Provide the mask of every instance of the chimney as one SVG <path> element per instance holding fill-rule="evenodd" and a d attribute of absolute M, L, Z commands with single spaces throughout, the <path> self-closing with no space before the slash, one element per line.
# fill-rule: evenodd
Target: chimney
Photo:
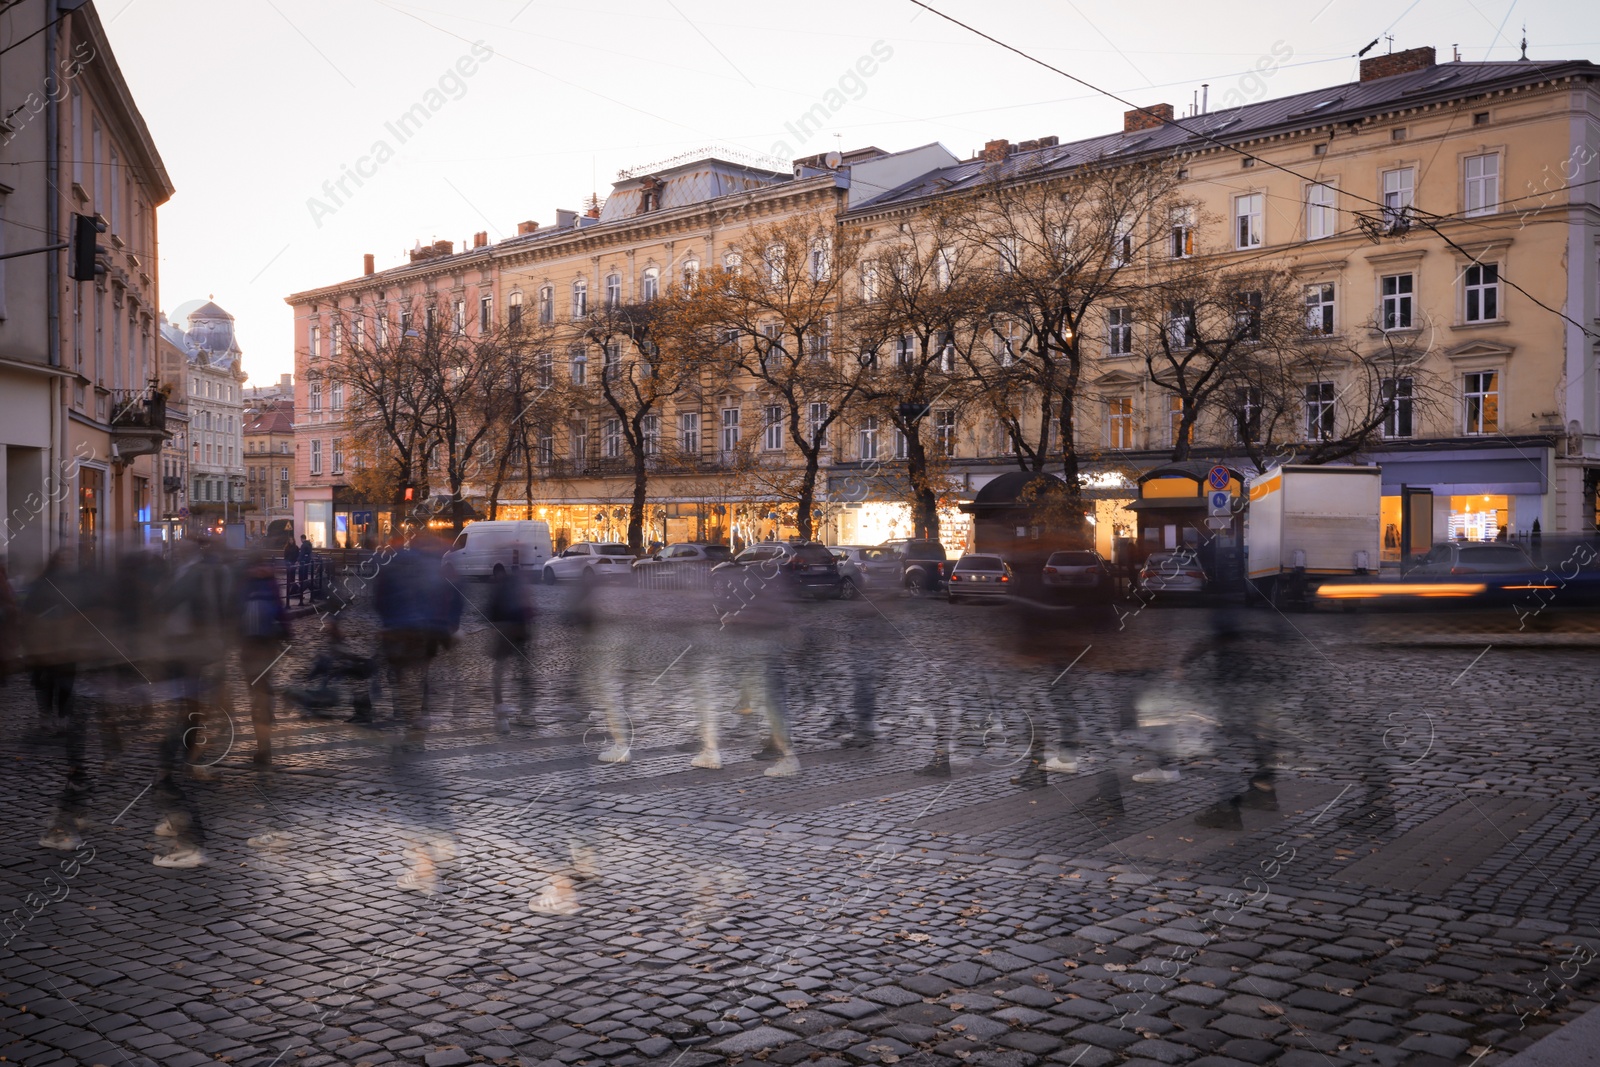
<path fill-rule="evenodd" d="M 1142 110 L 1129 110 L 1124 113 L 1124 132 L 1129 133 L 1149 129 L 1157 128 L 1174 119 L 1174 107 L 1169 103 L 1159 103 Z"/>
<path fill-rule="evenodd" d="M 436 240 L 433 244 L 433 251 L 434 255 L 449 255 L 453 254 L 453 242 L 446 240 Z"/>
<path fill-rule="evenodd" d="M 567 209 L 558 209 L 556 213 L 556 225 L 558 230 L 564 230 L 574 228 L 577 224 L 578 212 Z"/>
<path fill-rule="evenodd" d="M 1039 138 L 1039 144 L 1041 148 L 1047 148 L 1059 146 L 1059 136 L 1051 135 Z"/>
<path fill-rule="evenodd" d="M 983 154 L 983 158 L 985 162 L 995 163 L 1004 161 L 1012 152 L 1012 147 L 1007 139 L 997 139 L 986 142 Z"/>
<path fill-rule="evenodd" d="M 517 235 L 520 236 L 530 234 L 536 231 L 539 225 L 538 222 L 529 220 L 517 223 Z"/>
<path fill-rule="evenodd" d="M 1435 50 L 1431 45 L 1363 59 L 1360 64 L 1360 79 L 1362 83 L 1401 74 L 1424 70 L 1433 67 L 1436 62 Z"/>
<path fill-rule="evenodd" d="M 375 255 L 370 253 L 363 256 L 363 276 L 372 276 L 375 272 Z"/>
<path fill-rule="evenodd" d="M 480 231 L 474 234 L 472 247 L 475 249 L 486 247 L 488 243 L 488 235 L 486 231 Z"/>

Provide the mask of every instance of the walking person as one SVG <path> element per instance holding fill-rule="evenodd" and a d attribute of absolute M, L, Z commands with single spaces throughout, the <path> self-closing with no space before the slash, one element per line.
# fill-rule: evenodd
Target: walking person
<path fill-rule="evenodd" d="M 292 535 L 287 540 L 282 555 L 284 563 L 285 583 L 285 604 L 290 599 L 301 595 L 298 574 L 299 549 Z"/>
<path fill-rule="evenodd" d="M 500 569 L 493 575 L 486 616 L 489 623 L 488 650 L 492 663 L 491 684 L 496 730 L 501 735 L 509 734 L 513 721 L 520 726 L 533 726 L 528 648 L 533 633 L 534 611 L 526 581 L 518 574 Z M 508 700 L 505 690 L 506 673 L 513 672 L 516 688 L 514 700 Z"/>
<path fill-rule="evenodd" d="M 70 549 L 55 552 L 43 573 L 32 585 L 23 603 L 23 627 L 28 636 L 28 658 L 38 702 L 39 724 L 42 734 L 65 741 L 68 769 L 52 823 L 38 843 L 45 848 L 70 851 L 82 843 L 76 831 L 87 810 L 89 784 L 84 757 L 85 731 L 75 690 L 79 663 L 86 649 L 88 624 L 86 616 L 88 585 L 82 582 Z"/>
<path fill-rule="evenodd" d="M 299 603 L 304 604 L 312 579 L 314 559 L 314 549 L 307 535 L 303 535 L 297 552 L 298 571 Z"/>
<path fill-rule="evenodd" d="M 238 631 L 240 664 L 245 684 L 249 689 L 252 722 L 255 739 L 254 764 L 265 769 L 271 765 L 271 735 L 274 717 L 274 693 L 270 671 L 283 652 L 283 643 L 290 637 L 286 614 L 277 596 L 275 578 L 269 563 L 263 560 L 249 565 L 241 584 Z"/>

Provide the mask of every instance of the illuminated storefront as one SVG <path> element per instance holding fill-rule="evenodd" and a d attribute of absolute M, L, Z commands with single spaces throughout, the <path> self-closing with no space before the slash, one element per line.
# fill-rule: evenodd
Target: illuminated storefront
<path fill-rule="evenodd" d="M 1529 538 L 1537 521 L 1541 530 L 1555 530 L 1550 479 L 1555 450 L 1546 437 L 1487 442 L 1472 441 L 1468 447 L 1369 455 L 1367 459 L 1383 467 L 1383 497 L 1380 507 L 1382 560 L 1394 566 L 1402 562 L 1402 492 L 1424 500 L 1424 506 L 1413 508 L 1413 521 L 1424 528 L 1412 531 L 1413 546 L 1452 540 L 1485 541 Z"/>

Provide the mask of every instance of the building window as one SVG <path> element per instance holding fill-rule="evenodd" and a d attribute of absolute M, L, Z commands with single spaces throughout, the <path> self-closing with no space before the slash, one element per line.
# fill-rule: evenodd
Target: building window
<path fill-rule="evenodd" d="M 1131 397 L 1114 397 L 1107 400 L 1107 445 L 1113 449 L 1128 449 L 1133 447 L 1133 401 Z"/>
<path fill-rule="evenodd" d="M 808 335 L 807 344 L 811 358 L 819 362 L 826 362 L 829 358 L 831 347 L 831 333 L 828 322 L 826 318 L 819 327 Z"/>
<path fill-rule="evenodd" d="M 621 305 L 621 275 L 612 272 L 605 277 L 605 300 L 607 308 L 615 308 Z"/>
<path fill-rule="evenodd" d="M 1234 197 L 1234 227 L 1235 247 L 1241 249 L 1259 247 L 1263 242 L 1263 228 L 1264 194 L 1252 193 Z"/>
<path fill-rule="evenodd" d="M 508 326 L 514 329 L 520 326 L 522 314 L 523 295 L 519 290 L 510 294 L 508 298 Z"/>
<path fill-rule="evenodd" d="M 894 361 L 896 366 L 909 366 L 913 360 L 915 341 L 911 335 L 905 335 L 896 338 L 894 342 Z"/>
<path fill-rule="evenodd" d="M 859 458 L 863 461 L 875 461 L 878 457 L 878 420 L 876 416 L 866 416 L 863 420 L 859 432 Z"/>
<path fill-rule="evenodd" d="M 341 411 L 344 407 L 344 387 L 342 381 L 333 381 L 330 385 L 330 408 L 334 411 Z M 230 430 L 233 416 L 229 416 Z"/>
<path fill-rule="evenodd" d="M 647 302 L 657 299 L 659 292 L 659 270 L 654 267 L 649 267 L 642 273 L 640 294 L 642 301 Z"/>
<path fill-rule="evenodd" d="M 430 337 L 434 335 L 436 327 L 436 306 L 430 304 L 425 308 L 424 315 L 424 325 L 426 334 Z"/>
<path fill-rule="evenodd" d="M 587 466 L 588 450 L 588 425 L 586 419 L 576 419 L 571 423 L 570 438 L 570 456 L 575 470 L 582 470 Z"/>
<path fill-rule="evenodd" d="M 452 324 L 454 333 L 459 336 L 465 333 L 466 314 L 465 309 L 466 305 L 464 299 L 457 299 L 453 302 L 452 311 Z"/>
<path fill-rule="evenodd" d="M 399 321 L 400 333 L 402 339 L 406 337 L 414 335 L 412 330 L 413 314 L 410 309 L 400 311 Z"/>
<path fill-rule="evenodd" d="M 1409 273 L 1381 277 L 1382 309 L 1382 328 L 1386 331 L 1409 329 L 1413 324 L 1414 276 Z"/>
<path fill-rule="evenodd" d="M 1306 415 L 1306 436 L 1308 440 L 1330 440 L 1335 434 L 1335 387 L 1333 382 L 1314 382 L 1306 384 L 1304 391 Z"/>
<path fill-rule="evenodd" d="M 1413 433 L 1413 379 L 1409 377 L 1383 379 L 1380 384 L 1380 396 L 1384 412 L 1383 435 L 1387 438 L 1410 438 Z"/>
<path fill-rule="evenodd" d="M 721 409 L 721 451 L 726 455 L 730 455 L 737 450 L 740 439 L 740 409 L 735 407 Z"/>
<path fill-rule="evenodd" d="M 954 374 L 956 370 L 956 347 L 953 334 L 947 332 L 940 335 L 938 342 L 938 367 L 941 372 L 947 374 Z"/>
<path fill-rule="evenodd" d="M 1261 337 L 1262 307 L 1263 295 L 1259 290 L 1237 293 L 1235 314 L 1236 322 L 1236 332 L 1240 340 L 1251 341 L 1259 341 Z"/>
<path fill-rule="evenodd" d="M 1253 442 L 1261 436 L 1261 388 L 1254 386 L 1246 386 L 1234 391 L 1234 433 L 1240 442 Z"/>
<path fill-rule="evenodd" d="M 621 345 L 615 341 L 602 346 L 602 375 L 606 381 L 615 381 L 620 371 L 621 357 Z"/>
<path fill-rule="evenodd" d="M 830 409 L 829 404 L 825 402 L 814 402 L 809 405 L 809 426 L 811 440 L 814 446 L 819 448 L 826 447 L 826 430 L 829 419 Z"/>
<path fill-rule="evenodd" d="M 571 301 L 571 318 L 580 319 L 587 315 L 587 282 L 583 279 L 578 279 L 572 284 Z"/>
<path fill-rule="evenodd" d="M 769 451 L 781 450 L 783 446 L 783 431 L 782 408 L 778 405 L 766 405 L 763 409 L 763 448 Z"/>
<path fill-rule="evenodd" d="M 1195 235 L 1191 214 L 1186 210 L 1173 211 L 1170 232 L 1170 256 L 1175 259 L 1182 259 L 1192 257 L 1195 251 Z"/>
<path fill-rule="evenodd" d="M 1306 235 L 1308 240 L 1316 240 L 1333 236 L 1337 230 L 1336 192 L 1334 186 L 1324 183 L 1311 183 L 1306 188 Z"/>
<path fill-rule="evenodd" d="M 540 288 L 538 296 L 539 305 L 538 310 L 540 324 L 553 324 L 553 287 L 545 286 Z"/>
<path fill-rule="evenodd" d="M 535 355 L 535 378 L 537 386 L 542 389 L 548 389 L 552 387 L 554 382 L 553 369 L 553 353 L 546 350 Z"/>
<path fill-rule="evenodd" d="M 539 465 L 547 467 L 554 463 L 554 445 L 552 432 L 544 431 L 536 438 L 536 460 Z"/>
<path fill-rule="evenodd" d="M 1183 421 L 1184 407 L 1183 397 L 1175 394 L 1168 394 L 1168 436 L 1169 444 L 1176 448 L 1180 443 L 1184 435 Z"/>
<path fill-rule="evenodd" d="M 697 286 L 700 267 L 698 260 L 690 259 L 683 265 L 682 272 L 683 286 L 686 291 L 693 291 Z"/>
<path fill-rule="evenodd" d="M 945 456 L 955 456 L 957 439 L 956 416 L 954 411 L 946 409 L 934 412 L 935 424 L 936 446 L 939 452 Z"/>
<path fill-rule="evenodd" d="M 1408 221 L 1410 209 L 1413 205 L 1415 171 L 1411 168 L 1403 168 L 1383 172 L 1383 189 L 1384 221 L 1391 226 L 1401 225 Z"/>
<path fill-rule="evenodd" d="M 493 296 L 481 296 L 479 303 L 479 327 L 480 333 L 486 333 L 490 331 L 493 321 Z"/>
<path fill-rule="evenodd" d="M 811 282 L 820 283 L 827 279 L 831 270 L 831 242 L 826 238 L 822 238 L 813 242 L 810 250 L 809 261 L 809 271 Z"/>
<path fill-rule="evenodd" d="M 894 431 L 894 459 L 901 460 L 908 458 L 908 437 L 904 430 L 897 426 Z"/>
<path fill-rule="evenodd" d="M 679 446 L 682 453 L 688 456 L 695 456 L 699 454 L 700 416 L 698 412 L 679 413 Z"/>
<path fill-rule="evenodd" d="M 604 457 L 611 460 L 621 458 L 623 437 L 620 418 L 607 418 L 603 424 L 603 433 L 602 444 Z"/>
<path fill-rule="evenodd" d="M 322 452 L 322 441 L 314 439 L 310 443 L 310 474 L 315 475 L 321 475 L 323 471 Z"/>
<path fill-rule="evenodd" d="M 572 386 L 585 386 L 587 379 L 587 356 L 586 349 L 580 345 L 576 345 L 569 349 L 570 369 L 570 379 Z"/>
<path fill-rule="evenodd" d="M 323 388 L 321 380 L 314 378 L 309 382 L 309 411 L 318 412 L 322 411 Z"/>
<path fill-rule="evenodd" d="M 1491 322 L 1498 319 L 1498 305 L 1499 285 L 1497 264 L 1474 263 L 1468 266 L 1464 273 L 1465 299 L 1465 321 L 1469 323 Z"/>
<path fill-rule="evenodd" d="M 1467 157 L 1464 161 L 1464 209 L 1467 216 L 1491 214 L 1498 210 L 1499 172 L 1497 153 Z"/>
<path fill-rule="evenodd" d="M 321 340 L 320 327 L 316 325 L 310 325 L 308 333 L 308 347 L 310 360 L 314 363 L 322 357 L 320 346 Z"/>
<path fill-rule="evenodd" d="M 1015 234 L 1007 234 L 997 238 L 998 265 L 1001 274 L 1015 274 L 1020 268 L 1020 240 Z"/>
<path fill-rule="evenodd" d="M 1181 300 L 1172 302 L 1167 330 L 1169 346 L 1175 349 L 1185 349 L 1192 348 L 1194 344 L 1194 305 L 1192 301 Z"/>
<path fill-rule="evenodd" d="M 1335 324 L 1335 287 L 1333 283 L 1317 283 L 1305 286 L 1306 328 L 1309 334 L 1323 336 L 1333 335 Z"/>
<path fill-rule="evenodd" d="M 655 456 L 660 454 L 660 415 L 650 414 L 642 417 L 640 421 L 640 430 L 642 447 L 645 455 Z"/>
<path fill-rule="evenodd" d="M 1125 265 L 1131 261 L 1133 254 L 1133 235 L 1129 223 L 1125 220 L 1119 220 L 1113 232 L 1109 259 L 1111 267 L 1119 267 Z"/>
<path fill-rule="evenodd" d="M 344 474 L 344 458 L 342 438 L 333 438 L 331 451 L 332 473 L 337 475 Z"/>
<path fill-rule="evenodd" d="M 1498 432 L 1498 376 L 1496 372 L 1476 372 L 1466 374 L 1464 381 L 1465 415 L 1465 433 L 1470 434 L 1488 434 Z"/>

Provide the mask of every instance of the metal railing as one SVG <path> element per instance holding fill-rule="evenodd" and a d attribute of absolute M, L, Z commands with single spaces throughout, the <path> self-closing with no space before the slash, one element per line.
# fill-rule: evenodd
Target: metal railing
<path fill-rule="evenodd" d="M 714 563 L 710 560 L 642 561 L 633 568 L 638 587 L 645 590 L 664 591 L 704 590 L 710 587 L 710 573 Z"/>

